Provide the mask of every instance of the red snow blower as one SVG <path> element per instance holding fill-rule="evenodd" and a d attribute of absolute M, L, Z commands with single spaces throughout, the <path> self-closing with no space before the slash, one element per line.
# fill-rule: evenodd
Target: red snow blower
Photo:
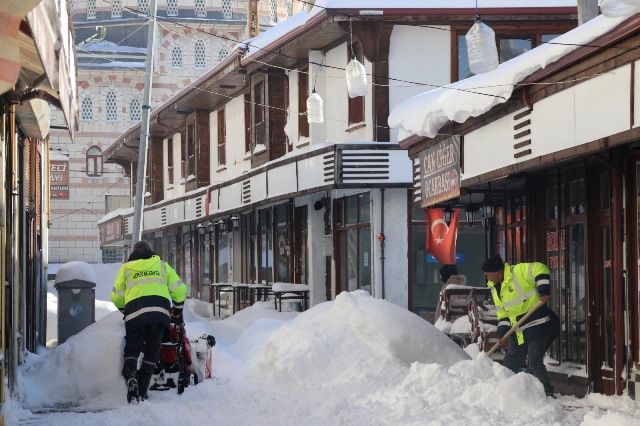
<path fill-rule="evenodd" d="M 177 388 L 178 394 L 182 394 L 185 388 L 191 384 L 196 385 L 203 380 L 212 377 L 211 348 L 217 344 L 213 335 L 205 335 L 193 340 L 188 339 L 181 317 L 179 323 L 172 320 L 170 329 L 165 335 L 162 343 L 160 356 L 151 381 L 150 390 L 166 390 Z M 195 360 L 192 355 L 192 348 L 195 349 Z"/>

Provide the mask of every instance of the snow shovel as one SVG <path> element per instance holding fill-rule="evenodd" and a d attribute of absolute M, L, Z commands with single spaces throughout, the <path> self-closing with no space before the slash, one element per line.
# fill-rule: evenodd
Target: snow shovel
<path fill-rule="evenodd" d="M 508 330 L 503 337 L 504 338 L 508 337 L 530 316 L 541 306 L 545 304 L 541 299 L 533 308 L 529 311 Z M 500 339 L 490 350 L 485 353 L 489 356 L 499 348 L 500 344 Z"/>

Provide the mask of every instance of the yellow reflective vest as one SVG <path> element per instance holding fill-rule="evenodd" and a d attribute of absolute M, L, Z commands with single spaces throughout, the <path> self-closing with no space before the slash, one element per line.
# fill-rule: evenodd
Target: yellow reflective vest
<path fill-rule="evenodd" d="M 532 309 L 543 295 L 549 294 L 550 288 L 550 272 L 548 267 L 542 263 L 534 262 L 530 263 L 522 263 L 512 266 L 505 262 L 504 267 L 504 277 L 502 283 L 487 282 L 488 286 L 492 289 L 493 299 L 496 306 L 499 324 L 497 333 L 499 337 L 503 336 L 521 317 Z M 548 309 L 541 308 L 532 314 L 515 332 L 516 338 L 519 346 L 525 342 L 525 330 L 551 321 Z"/>
<path fill-rule="evenodd" d="M 135 260 L 124 263 L 118 273 L 111 294 L 111 299 L 117 308 L 124 311 L 126 321 L 141 319 L 150 319 L 154 322 L 160 322 L 169 324 L 171 301 L 175 309 L 182 310 L 186 296 L 187 288 L 173 268 L 165 262 L 161 260 L 159 256 L 153 254 L 152 258 Z"/>

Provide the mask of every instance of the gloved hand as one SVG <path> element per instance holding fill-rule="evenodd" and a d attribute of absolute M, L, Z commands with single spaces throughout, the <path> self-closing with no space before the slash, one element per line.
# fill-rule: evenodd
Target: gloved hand
<path fill-rule="evenodd" d="M 182 310 L 172 309 L 171 312 L 171 320 L 172 322 L 177 324 L 181 324 L 184 322 L 183 319 Z"/>

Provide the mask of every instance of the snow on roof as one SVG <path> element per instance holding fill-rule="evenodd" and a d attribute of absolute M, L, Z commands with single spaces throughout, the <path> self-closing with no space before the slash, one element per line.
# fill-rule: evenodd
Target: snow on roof
<path fill-rule="evenodd" d="M 124 216 L 134 211 L 134 207 L 131 207 L 127 208 L 119 208 L 115 210 L 108 213 L 101 218 L 97 221 L 97 225 L 99 225 L 106 222 L 111 219 L 118 216 Z"/>
<path fill-rule="evenodd" d="M 50 154 L 50 161 L 69 161 L 69 156 L 56 151 L 51 150 L 49 156 Z"/>
<path fill-rule="evenodd" d="M 526 53 L 499 65 L 496 70 L 469 78 L 410 98 L 400 103 L 392 110 L 388 120 L 389 126 L 401 130 L 399 136 L 400 140 L 412 135 L 435 137 L 440 129 L 449 121 L 464 123 L 468 118 L 482 115 L 496 105 L 506 102 L 510 97 L 516 85 L 534 72 L 556 61 L 579 47 L 612 30 L 628 18 L 608 18 L 601 15 L 588 22 L 556 38 L 550 43 L 539 46 Z"/>
<path fill-rule="evenodd" d="M 119 45 L 113 42 L 105 40 L 101 41 L 93 41 L 88 43 L 83 46 L 78 48 L 78 52 L 99 52 L 106 53 L 104 52 L 115 53 L 132 53 L 147 54 L 147 47 L 134 47 L 123 45 Z"/>
<path fill-rule="evenodd" d="M 249 48 L 244 58 L 250 57 L 262 51 L 271 44 L 297 28 L 303 25 L 311 18 L 326 9 L 338 10 L 355 9 L 359 8 L 368 10 L 377 9 L 425 9 L 429 10 L 438 9 L 475 9 L 477 0 L 432 0 L 428 2 L 421 0 L 396 0 L 392 2 L 388 0 L 316 0 L 312 9 L 308 12 L 304 9 L 293 16 L 279 23 L 275 26 L 253 38 L 237 43 Z M 486 0 L 480 5 L 479 12 L 488 8 L 525 8 L 576 7 L 576 0 Z"/>

